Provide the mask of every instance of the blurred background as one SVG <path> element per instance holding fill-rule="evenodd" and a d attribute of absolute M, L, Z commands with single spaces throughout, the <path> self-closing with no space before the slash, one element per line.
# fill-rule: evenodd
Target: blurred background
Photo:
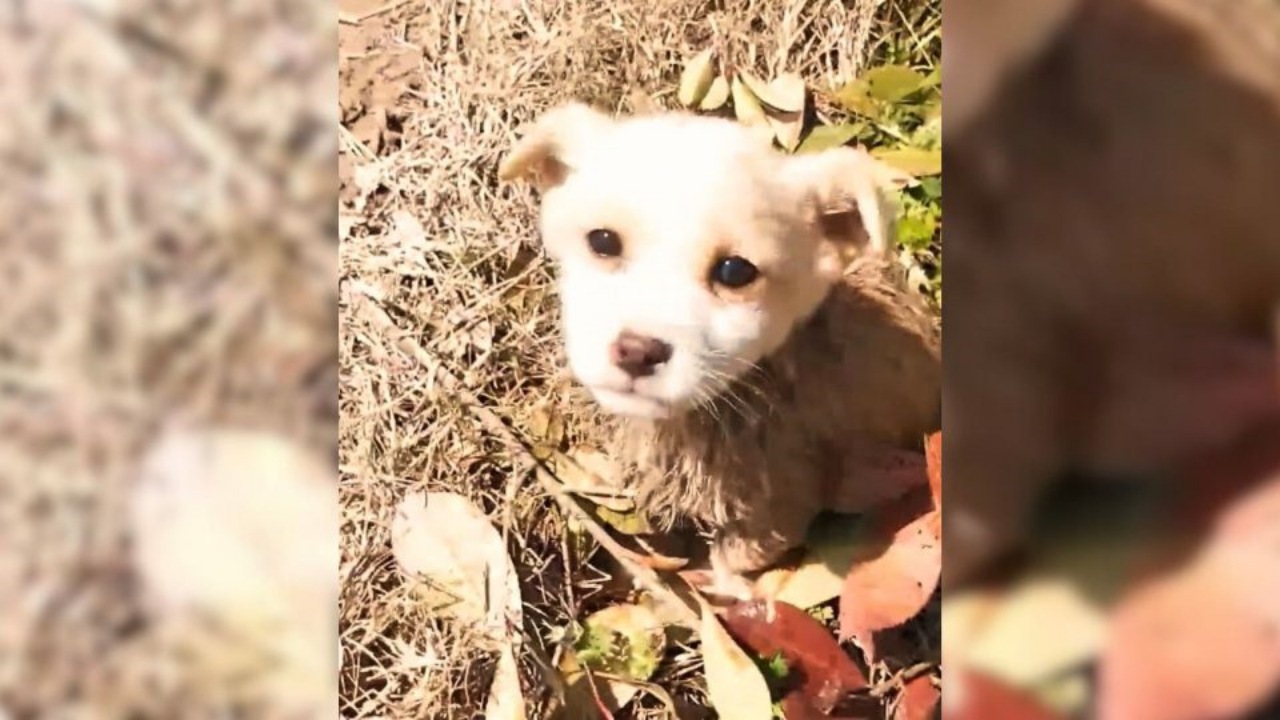
<path fill-rule="evenodd" d="M 947 717 L 1160 720 L 1280 716 L 1280 554 L 1275 553 L 1280 521 L 1280 240 L 1273 209 L 1280 182 L 1280 4 L 1266 0 L 1053 0 L 1031 3 L 997 0 L 952 0 L 945 5 L 944 80 L 948 90 L 944 167 L 949 180 L 945 255 L 949 273 L 944 398 L 948 478 L 943 571 L 944 709 Z"/>
<path fill-rule="evenodd" d="M 798 69 L 815 82 L 854 76 L 867 58 L 919 46 L 871 22 L 900 5 L 813 3 L 800 16 L 754 5 L 740 26 L 694 2 L 662 15 L 639 5 L 574 14 L 575 2 L 537 12 L 497 2 L 501 22 L 469 30 L 469 4 L 446 4 L 401 23 L 396 1 L 351 8 L 352 17 L 378 17 L 376 29 L 348 34 L 349 95 L 339 96 L 336 9 L 316 2 L 11 0 L 0 5 L 0 270 L 7 294 L 0 308 L 0 715 L 15 718 L 332 717 L 338 627 L 346 633 L 345 714 L 374 716 L 390 697 L 403 713 L 432 718 L 432 701 L 475 711 L 465 655 L 427 656 L 424 648 L 468 648 L 468 638 L 414 614 L 385 551 L 396 479 L 413 472 L 444 488 L 422 463 L 443 460 L 484 480 L 463 491 L 496 508 L 513 464 L 453 405 L 426 412 L 438 392 L 384 351 L 386 329 L 356 321 L 343 341 L 352 358 L 384 353 L 345 381 L 354 425 L 347 435 L 345 610 L 337 611 L 338 237 L 347 238 L 357 290 L 413 312 L 420 341 L 475 379 L 529 360 L 536 376 L 487 384 L 491 398 L 530 396 L 521 424 L 586 428 L 573 404 L 537 415 L 539 394 L 553 387 L 543 272 L 521 248 L 533 226 L 529 196 L 492 196 L 480 174 L 537 108 L 572 94 L 622 107 L 669 102 L 682 57 L 718 37 L 765 73 L 779 69 L 796 18 L 812 18 L 824 45 L 797 47 Z M 1280 7 L 1270 0 L 950 0 L 946 12 L 948 241 L 947 492 L 943 646 L 946 713 L 962 718 L 1275 718 L 1280 668 L 1280 479 L 1275 320 L 1280 294 L 1280 239 L 1271 214 L 1280 180 Z M 562 581 L 553 534 L 531 504 L 515 522 L 539 530 L 520 550 L 522 571 Z M 498 29 L 535 46 L 521 56 L 469 56 L 456 42 L 496 43 Z M 403 75 L 406 43 L 441 68 L 426 84 L 374 82 Z M 507 299 L 500 319 L 453 309 L 484 306 L 512 278 L 537 281 Z M 561 583 L 533 599 L 537 621 L 567 619 Z M 452 259 L 473 271 L 440 285 L 424 257 Z M 526 345 L 504 366 L 489 355 L 497 329 Z M 617 31 L 625 21 L 670 51 L 660 57 Z M 570 68 L 598 70 L 573 88 L 554 83 Z M 437 690 L 414 684 L 425 666 L 444 668 Z M 754 54 L 740 37 L 763 38 L 770 51 Z M 423 105 L 413 118 L 397 109 L 407 97 Z M 340 118 L 349 132 L 335 173 Z M 463 180 L 432 185 L 433 171 Z M 372 241 L 394 231 L 392 251 Z M 347 218 L 334 212 L 341 183 Z M 432 451 L 409 454 L 407 437 Z M 437 223 L 456 229 L 441 243 Z M 529 95 L 509 95 L 518 78 Z"/>
<path fill-rule="evenodd" d="M 252 709 L 256 716 L 331 717 L 336 634 L 336 130 L 336 32 L 333 6 L 312 1 L 4 1 L 0 15 L 0 275 L 6 295 L 0 306 L 0 716 L 15 718 L 222 717 Z"/>

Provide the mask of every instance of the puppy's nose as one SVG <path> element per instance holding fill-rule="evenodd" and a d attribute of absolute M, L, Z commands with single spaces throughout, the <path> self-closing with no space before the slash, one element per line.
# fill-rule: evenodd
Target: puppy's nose
<path fill-rule="evenodd" d="M 630 331 L 622 331 L 610 347 L 610 356 L 613 363 L 633 378 L 645 377 L 654 374 L 657 366 L 670 360 L 673 350 L 671 345 L 657 338 L 639 335 Z"/>

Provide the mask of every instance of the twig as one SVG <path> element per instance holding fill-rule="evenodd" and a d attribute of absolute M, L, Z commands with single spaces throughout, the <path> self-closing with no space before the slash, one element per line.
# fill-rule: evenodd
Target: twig
<path fill-rule="evenodd" d="M 931 663 L 923 662 L 908 667 L 900 672 L 878 683 L 870 688 L 867 693 L 870 697 L 881 698 L 908 682 L 920 676 L 928 674 L 936 666 Z"/>
<path fill-rule="evenodd" d="M 395 9 L 402 5 L 406 4 L 409 0 L 391 0 L 391 1 L 379 7 L 360 13 L 339 10 L 338 17 L 340 23 L 356 25 L 368 19 Z"/>
<path fill-rule="evenodd" d="M 695 611 L 651 569 L 632 560 L 634 554 L 621 546 L 599 522 L 568 493 L 553 480 L 554 470 L 536 456 L 531 445 L 516 434 L 501 418 L 488 408 L 472 393 L 436 358 L 414 340 L 406 336 L 372 297 L 360 293 L 359 309 L 372 324 L 398 336 L 395 340 L 396 346 L 428 370 L 434 370 L 441 386 L 469 407 L 485 429 L 502 439 L 511 449 L 521 451 L 536 467 L 546 471 L 533 474 L 546 493 L 552 497 L 566 513 L 573 516 L 601 546 L 614 556 L 627 572 L 648 591 L 668 597 L 680 608 L 681 619 L 696 628 L 701 620 L 699 614 Z"/>

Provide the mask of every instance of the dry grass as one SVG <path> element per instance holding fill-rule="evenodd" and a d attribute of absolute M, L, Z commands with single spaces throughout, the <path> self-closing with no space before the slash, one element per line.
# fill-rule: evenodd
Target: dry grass
<path fill-rule="evenodd" d="M 274 429 L 306 440 L 331 456 L 336 435 L 333 198 L 333 11 L 305 1 L 188 2 L 147 0 L 84 4 L 45 0 L 0 5 L 0 168 L 0 272 L 6 292 L 0 307 L 0 710 L 14 717 L 201 717 L 226 710 L 196 702 L 182 661 L 166 657 L 148 625 L 128 562 L 123 510 L 140 453 L 159 428 L 171 422 L 218 422 Z"/>
<path fill-rule="evenodd" d="M 552 408 L 567 419 L 569 442 L 593 443 L 598 431 L 586 400 L 563 376 L 550 269 L 535 240 L 535 200 L 526 188 L 497 186 L 495 165 L 525 122 L 571 97 L 627 112 L 643 97 L 670 107 L 683 58 L 714 42 L 737 64 L 750 64 L 767 77 L 780 70 L 800 71 L 812 85 L 829 86 L 853 76 L 872 50 L 872 3 L 834 0 L 722 3 L 693 0 L 644 1 L 424 2 L 417 0 L 340 29 L 342 134 L 340 333 L 340 467 L 343 514 L 341 632 L 344 649 L 340 708 L 344 717 L 476 718 L 484 704 L 491 648 L 415 606 L 390 557 L 388 527 L 395 502 L 411 489 L 448 490 L 468 495 L 511 534 L 510 551 L 522 579 L 526 638 L 545 646 L 556 631 L 616 590 L 599 569 L 572 566 L 566 559 L 563 526 L 549 499 L 523 474 L 526 462 L 483 428 L 472 408 L 441 388 L 433 369 L 422 369 L 395 347 L 398 337 L 364 321 L 356 306 L 370 297 L 444 370 L 456 376 L 489 408 L 524 433 L 538 408 Z M 682 653 L 662 670 L 661 681 L 680 699 L 698 705 L 700 676 L 693 654 Z M 525 657 L 525 690 L 546 687 Z M 660 703 L 644 700 L 635 714 L 660 718 Z M 513 482 L 519 484 L 513 509 L 505 505 Z M 387 3 L 350 2 L 352 11 Z"/>

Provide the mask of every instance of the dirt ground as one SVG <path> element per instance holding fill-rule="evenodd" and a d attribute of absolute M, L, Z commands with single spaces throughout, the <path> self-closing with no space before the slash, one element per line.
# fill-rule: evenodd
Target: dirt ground
<path fill-rule="evenodd" d="M 590 444 L 598 431 L 585 398 L 563 375 L 550 270 L 536 242 L 534 198 L 527 188 L 498 186 L 495 166 L 522 126 L 557 103 L 574 98 L 626 113 L 642 102 L 671 107 L 683 60 L 710 44 L 768 78 L 780 70 L 799 71 L 812 86 L 830 86 L 854 76 L 871 50 L 873 3 L 831 0 L 725 3 L 694 0 L 416 2 L 350 0 L 339 29 L 341 138 L 340 143 L 340 493 L 343 513 L 340 706 L 343 717 L 473 718 L 481 715 L 495 650 L 427 612 L 406 587 L 389 551 L 389 524 L 396 502 L 410 490 L 447 490 L 470 496 L 509 535 L 525 601 L 525 637 L 545 647 L 556 631 L 618 589 L 605 572 L 567 563 L 562 520 L 527 475 L 525 459 L 485 429 L 474 406 L 444 389 L 439 373 L 456 377 L 482 405 L 527 436 L 536 415 L 564 418 L 566 442 Z M 657 676 L 689 718 L 706 716 L 696 653 L 682 652 Z M 625 717 L 665 717 L 661 703 L 646 697 L 624 712 Z M 521 662 L 526 695 L 543 684 L 530 657 Z M 396 343 L 403 337 L 424 350 L 415 362 Z M 394 329 L 360 310 L 369 304 L 384 310 Z"/>

